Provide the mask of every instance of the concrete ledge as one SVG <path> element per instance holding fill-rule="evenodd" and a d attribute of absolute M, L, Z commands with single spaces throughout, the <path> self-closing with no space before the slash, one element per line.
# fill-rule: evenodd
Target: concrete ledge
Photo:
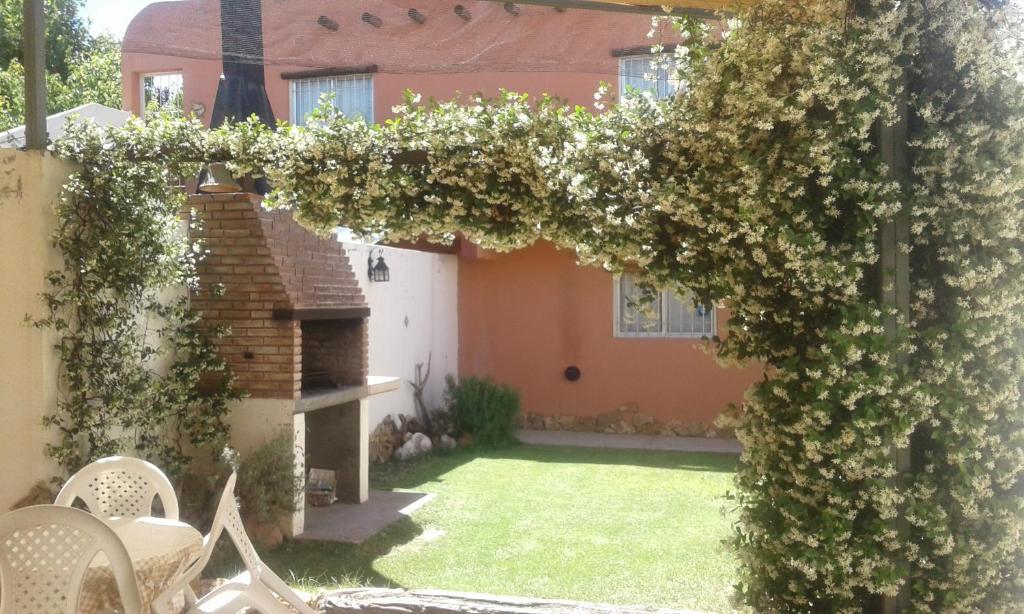
<path fill-rule="evenodd" d="M 382 614 L 632 614 L 700 614 L 694 611 L 646 608 L 634 606 L 618 606 L 560 600 L 551 600 L 481 594 L 424 590 L 358 588 L 338 591 L 326 595 L 321 601 L 322 611 L 328 614 L 355 612 Z"/>
<path fill-rule="evenodd" d="M 354 385 L 344 386 L 334 389 L 323 388 L 305 393 L 295 404 L 294 413 L 298 414 L 343 404 L 363 399 L 369 396 L 396 390 L 400 387 L 401 380 L 397 377 L 385 376 L 368 376 L 366 385 Z"/>
<path fill-rule="evenodd" d="M 401 382 L 400 377 L 384 376 L 376 376 L 371 375 L 367 377 L 366 390 L 367 388 L 367 396 L 370 396 L 399 389 Z"/>

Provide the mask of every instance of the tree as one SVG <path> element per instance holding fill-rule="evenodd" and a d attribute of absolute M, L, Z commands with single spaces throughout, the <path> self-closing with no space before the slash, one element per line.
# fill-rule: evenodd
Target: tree
<path fill-rule="evenodd" d="M 108 36 L 101 36 L 92 40 L 87 48 L 78 54 L 70 64 L 68 75 L 62 80 L 57 73 L 48 74 L 48 112 L 52 113 L 66 110 L 85 103 L 94 102 L 119 109 L 122 99 L 120 42 Z"/>
<path fill-rule="evenodd" d="M 46 0 L 46 62 L 48 98 L 47 111 L 50 115 L 90 102 L 121 107 L 120 42 L 108 36 L 92 37 L 88 31 L 88 23 L 81 14 L 85 0 Z M 24 123 L 24 84 L 22 20 L 22 0 L 0 0 L 0 131 Z"/>
<path fill-rule="evenodd" d="M 84 5 L 84 0 L 45 0 L 46 20 L 47 71 L 67 78 L 71 70 L 71 65 L 76 57 L 87 50 L 93 41 L 88 31 L 88 23 L 80 13 Z M 0 0 L 0 70 L 7 69 L 14 60 L 22 61 L 23 37 L 22 0 Z"/>
<path fill-rule="evenodd" d="M 67 71 L 64 75 L 48 67 L 47 78 L 47 110 L 49 114 L 61 112 L 87 103 L 94 102 L 117 108 L 121 106 L 122 93 L 120 67 L 120 42 L 108 36 L 92 38 L 66 62 Z M 18 58 L 12 58 L 5 69 L 0 69 L 0 131 L 22 124 L 24 120 L 24 69 Z"/>

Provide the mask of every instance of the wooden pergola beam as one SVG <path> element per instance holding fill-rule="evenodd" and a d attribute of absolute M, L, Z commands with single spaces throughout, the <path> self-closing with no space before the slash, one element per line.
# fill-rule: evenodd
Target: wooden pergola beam
<path fill-rule="evenodd" d="M 23 38 L 25 81 L 25 148 L 31 150 L 44 150 L 47 144 L 46 119 L 47 98 L 46 89 L 45 20 L 43 0 L 23 0 Z"/>

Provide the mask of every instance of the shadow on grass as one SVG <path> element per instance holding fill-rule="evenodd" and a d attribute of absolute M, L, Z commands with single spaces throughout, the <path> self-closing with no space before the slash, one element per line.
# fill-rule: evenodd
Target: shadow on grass
<path fill-rule="evenodd" d="M 289 540 L 276 549 L 259 552 L 263 561 L 289 584 L 314 592 L 342 587 L 370 586 L 388 588 L 405 588 L 373 569 L 375 560 L 385 555 L 393 549 L 410 542 L 422 533 L 422 528 L 410 518 L 406 517 L 390 525 L 376 535 L 361 544 L 343 544 L 339 543 Z M 223 538 L 203 576 L 229 578 L 245 569 L 233 547 Z"/>
<path fill-rule="evenodd" d="M 394 462 L 374 466 L 371 471 L 371 483 L 374 488 L 387 489 L 417 489 L 429 482 L 444 482 L 444 475 L 463 465 L 479 459 L 502 459 L 546 463 L 633 466 L 650 468 L 721 473 L 735 473 L 739 456 L 728 454 L 689 452 L 594 448 L 519 444 L 500 449 L 484 449 L 476 447 L 460 448 L 450 452 L 440 452 L 401 463 Z"/>

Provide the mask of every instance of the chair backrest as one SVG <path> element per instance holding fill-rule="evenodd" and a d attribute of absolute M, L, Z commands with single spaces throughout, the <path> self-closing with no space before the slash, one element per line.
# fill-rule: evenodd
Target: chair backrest
<path fill-rule="evenodd" d="M 96 554 L 103 551 L 109 562 L 119 589 L 125 614 L 140 614 L 141 602 L 132 562 L 124 545 L 110 527 L 98 518 L 80 510 L 56 505 L 40 505 L 20 509 L 0 517 L 0 614 L 22 614 L 28 612 L 44 612 L 56 614 L 76 614 L 79 610 L 79 600 L 83 576 Z"/>
<path fill-rule="evenodd" d="M 236 474 L 232 473 L 227 482 L 217 509 L 214 518 L 210 533 L 205 540 L 209 542 L 211 549 L 223 532 L 227 531 L 250 575 L 252 581 L 257 581 L 264 566 L 245 530 L 239 513 L 238 504 L 234 494 L 234 487 L 236 479 Z"/>
<path fill-rule="evenodd" d="M 135 518 L 153 515 L 152 507 L 155 497 L 160 496 L 165 518 L 177 520 L 179 512 L 177 499 L 170 481 L 154 464 L 133 457 L 113 456 L 92 462 L 72 476 L 60 491 L 55 501 L 56 505 L 71 506 L 77 498 L 82 500 L 91 513 L 102 518 L 122 517 Z"/>

